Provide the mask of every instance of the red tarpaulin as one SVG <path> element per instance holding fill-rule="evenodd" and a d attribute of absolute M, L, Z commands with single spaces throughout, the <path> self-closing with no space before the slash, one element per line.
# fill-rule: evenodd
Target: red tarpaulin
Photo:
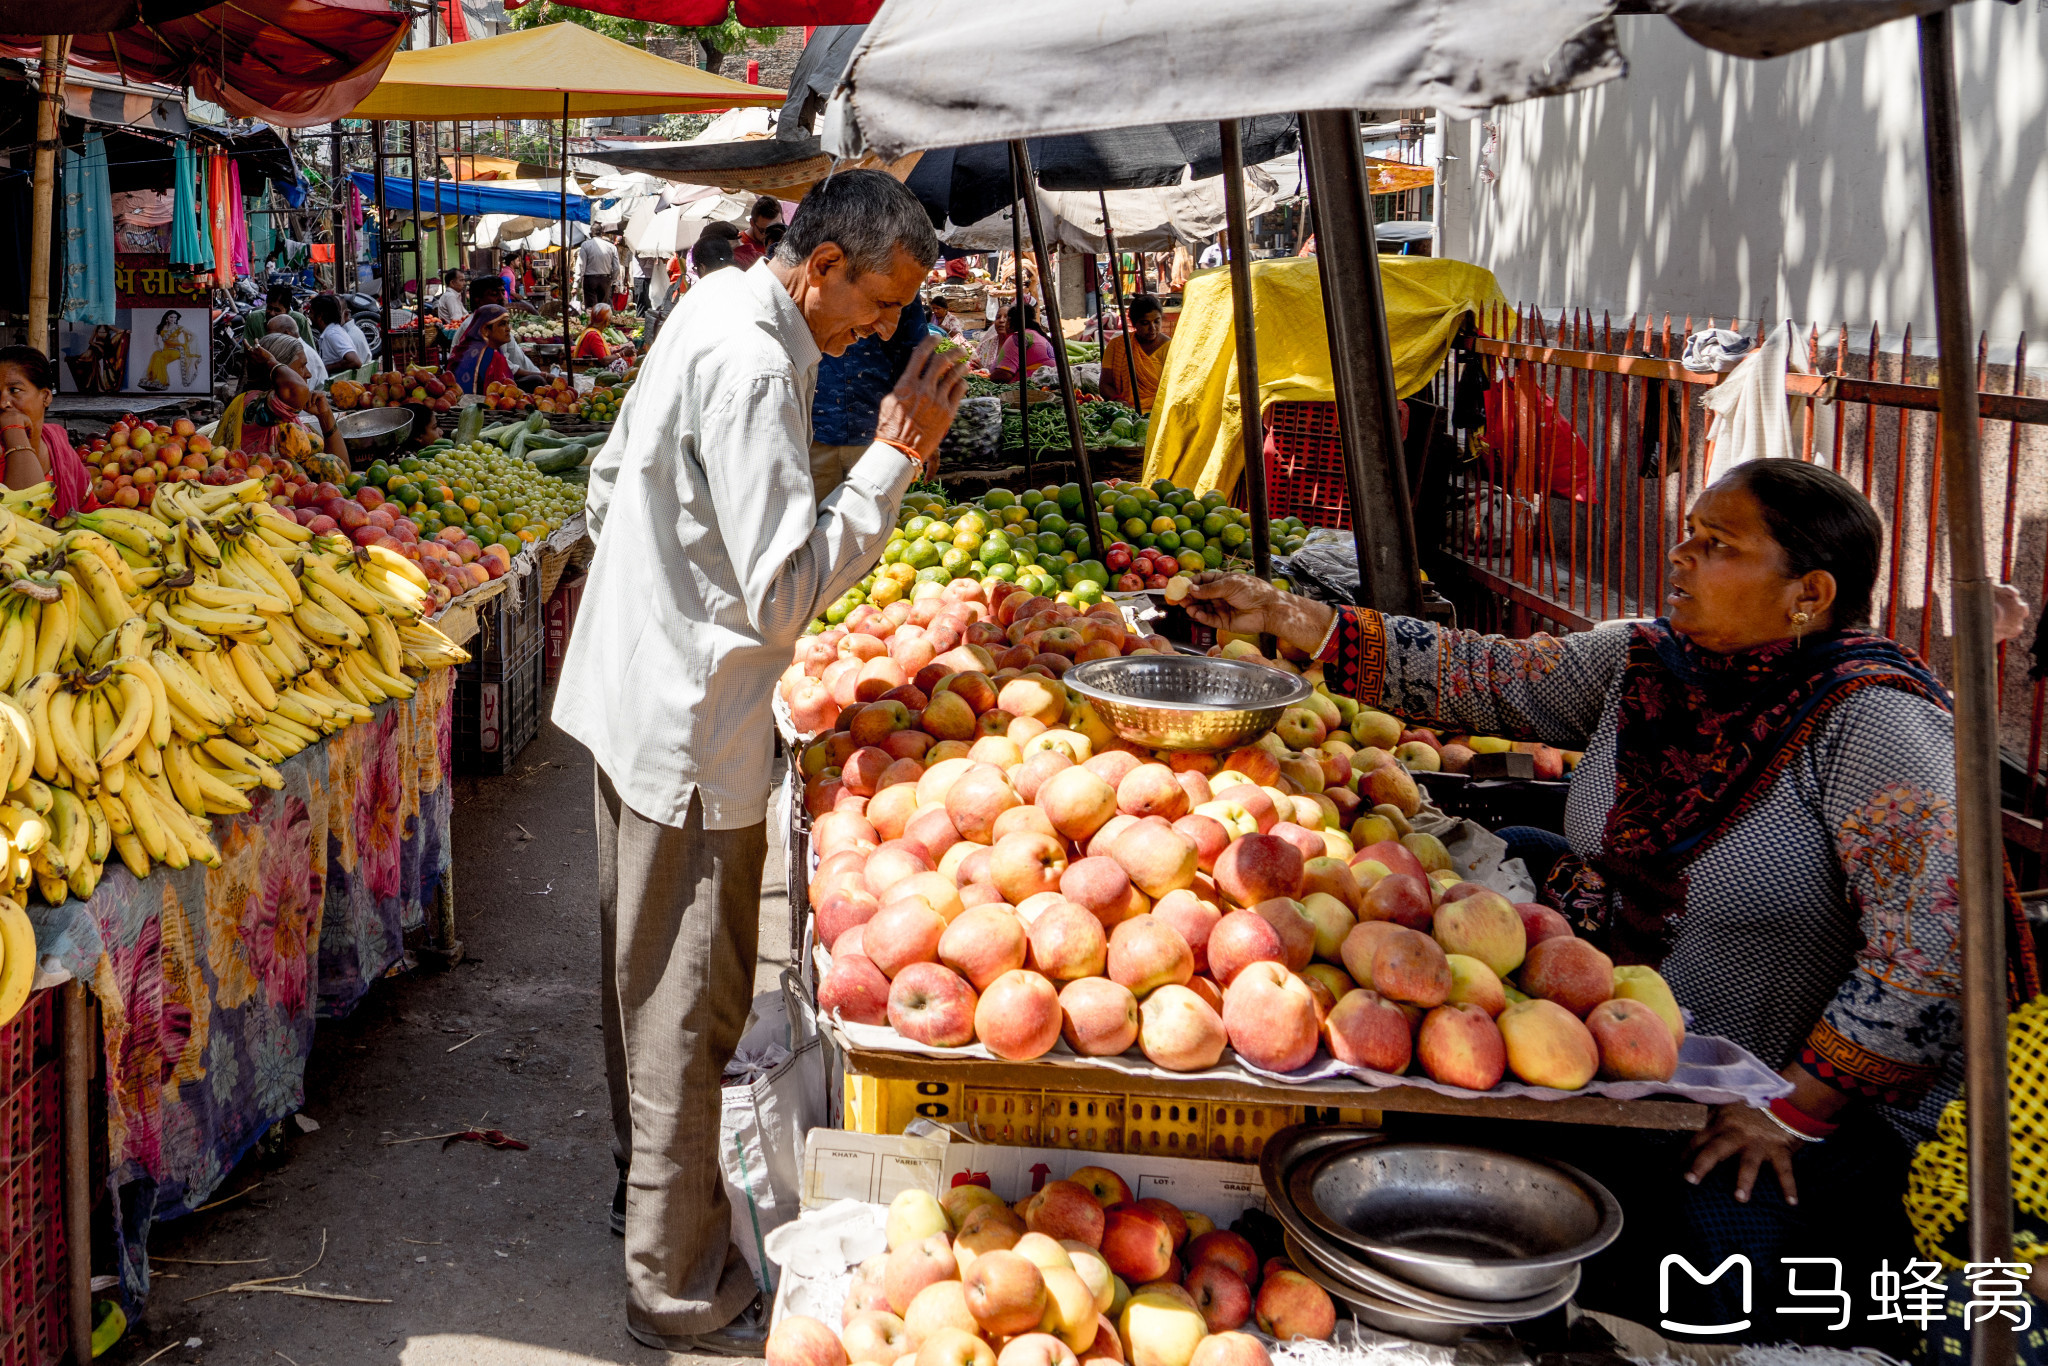
<path fill-rule="evenodd" d="M 748 27 L 801 27 L 868 23 L 879 9 L 882 0 L 736 0 L 737 22 Z M 713 26 L 725 22 L 729 0 L 585 0 L 573 7 L 635 20 L 683 26 Z"/>
<path fill-rule="evenodd" d="M 237 115 L 288 127 L 320 126 L 346 114 L 375 87 L 410 22 L 408 12 L 391 10 L 384 0 L 232 0 L 183 17 L 96 34 L 81 34 L 73 40 L 70 61 L 87 69 L 173 85 L 188 85 L 201 97 Z M 0 34 L 0 50 L 27 57 L 40 54 L 41 40 L 31 35 Z"/>

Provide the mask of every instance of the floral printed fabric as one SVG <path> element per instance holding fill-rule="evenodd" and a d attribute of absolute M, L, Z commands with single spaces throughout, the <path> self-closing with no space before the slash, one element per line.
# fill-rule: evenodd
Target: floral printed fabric
<path fill-rule="evenodd" d="M 370 722 L 350 727 L 282 765 L 282 791 L 253 790 L 251 812 L 214 822 L 221 866 L 162 869 L 139 882 L 116 863 L 88 902 L 32 908 L 41 952 L 91 984 L 100 1004 L 106 1063 L 110 1173 L 121 1256 L 122 1298 L 132 1319 L 148 1291 L 147 1239 L 154 1220 L 185 1214 L 208 1201 L 228 1171 L 270 1126 L 300 1107 L 315 1018 L 345 1015 L 403 954 L 403 934 L 423 924 L 449 864 L 452 670 L 429 674 L 412 700 L 379 706 Z"/>

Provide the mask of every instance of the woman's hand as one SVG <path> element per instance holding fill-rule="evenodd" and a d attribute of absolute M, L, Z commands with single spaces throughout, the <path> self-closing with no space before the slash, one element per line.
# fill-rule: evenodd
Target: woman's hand
<path fill-rule="evenodd" d="M 1687 1150 L 1692 1160 L 1685 1179 L 1696 1186 L 1718 1165 L 1731 1158 L 1740 1159 L 1734 1194 L 1738 1202 L 1748 1202 L 1757 1177 L 1766 1162 L 1774 1169 L 1788 1206 L 1798 1204 L 1792 1157 L 1805 1144 L 1762 1111 L 1740 1103 L 1717 1106 L 1708 1127 L 1694 1136 Z"/>
<path fill-rule="evenodd" d="M 334 419 L 329 395 L 325 390 L 311 390 L 307 410 L 317 418 L 324 429 L 333 423 Z"/>
<path fill-rule="evenodd" d="M 1206 570 L 1192 577 L 1189 598 L 1182 603 L 1192 618 L 1212 628 L 1247 635 L 1270 634 L 1300 650 L 1312 652 L 1321 644 L 1329 629 L 1334 609 L 1287 592 L 1250 574 Z"/>
<path fill-rule="evenodd" d="M 19 409 L 8 407 L 0 410 L 0 441 L 4 441 L 9 448 L 20 449 L 33 444 L 33 430 L 30 416 Z M 20 441 L 12 440 L 14 432 L 19 432 L 27 439 Z"/>

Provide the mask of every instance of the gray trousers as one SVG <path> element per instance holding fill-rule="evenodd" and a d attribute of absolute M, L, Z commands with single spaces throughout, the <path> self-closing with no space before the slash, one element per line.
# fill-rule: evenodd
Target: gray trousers
<path fill-rule="evenodd" d="M 625 1243 L 628 1324 L 643 1333 L 667 1338 L 716 1331 L 745 1309 L 758 1287 L 729 1234 L 730 1215 L 719 1166 L 721 1079 L 743 1033 L 753 994 L 761 879 L 766 855 L 766 822 L 740 830 L 706 831 L 700 799 L 693 797 L 685 827 L 656 823 L 626 807 L 601 769 L 596 776 L 605 1056 L 614 1128 L 614 1156 L 627 1180 Z"/>

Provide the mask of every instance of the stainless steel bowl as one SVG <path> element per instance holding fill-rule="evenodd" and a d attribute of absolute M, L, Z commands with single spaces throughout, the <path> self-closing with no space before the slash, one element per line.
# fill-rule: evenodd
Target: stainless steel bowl
<path fill-rule="evenodd" d="M 1446 1295 L 1489 1301 L 1520 1300 L 1548 1293 L 1617 1237 L 1622 1223 L 1619 1204 L 1598 1182 L 1568 1167 L 1483 1148 L 1443 1143 L 1390 1142 L 1329 1150 L 1307 1158 L 1287 1174 L 1290 1203 L 1323 1234 L 1356 1252 L 1375 1267 L 1408 1283 Z"/>
<path fill-rule="evenodd" d="M 1291 1235 L 1285 1235 L 1286 1251 L 1298 1270 L 1340 1303 L 1350 1308 L 1358 1319 L 1376 1330 L 1428 1344 L 1450 1346 L 1458 1344 L 1475 1324 L 1400 1305 L 1348 1284 L 1327 1272 L 1303 1251 Z"/>
<path fill-rule="evenodd" d="M 380 454 L 395 449 L 410 436 L 414 425 L 414 414 L 404 407 L 381 407 L 343 412 L 336 416 L 336 426 L 349 448 L 351 457 Z"/>
<path fill-rule="evenodd" d="M 1264 664 L 1202 656 L 1175 656 L 1141 653 L 1079 664 L 1065 674 L 1062 681 L 1091 702 L 1104 721 L 1126 742 L 1164 750 L 1213 752 L 1238 747 L 1257 739 L 1275 724 L 1286 707 L 1300 703 L 1310 696 L 1313 689 L 1300 677 Z"/>

